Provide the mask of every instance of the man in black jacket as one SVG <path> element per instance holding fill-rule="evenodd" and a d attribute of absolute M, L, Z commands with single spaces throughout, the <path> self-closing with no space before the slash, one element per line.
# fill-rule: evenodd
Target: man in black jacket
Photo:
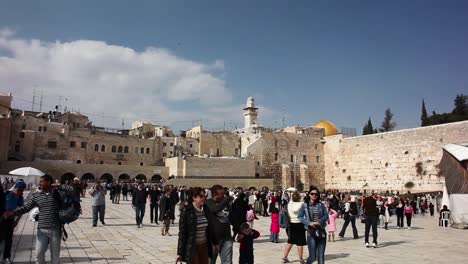
<path fill-rule="evenodd" d="M 173 185 L 170 186 L 171 191 L 170 196 L 172 208 L 171 211 L 172 215 L 171 216 L 172 224 L 175 224 L 175 208 L 176 206 L 179 202 L 180 201 L 178 191 L 176 187 L 175 189 Z"/>
<path fill-rule="evenodd" d="M 134 189 L 132 197 L 132 205 L 135 210 L 136 216 L 136 223 L 138 228 L 142 228 L 142 222 L 145 212 L 147 193 L 143 182 L 139 182 L 138 187 L 137 189 Z"/>
<path fill-rule="evenodd" d="M 365 243 L 366 247 L 369 247 L 369 237 L 370 229 L 372 226 L 373 240 L 373 245 L 372 245 L 375 249 L 377 246 L 377 239 L 378 235 L 377 230 L 377 224 L 379 216 L 379 210 L 377 206 L 377 201 L 379 197 L 377 193 L 375 193 L 370 196 L 365 198 L 363 202 L 363 209 L 366 221 L 365 224 Z"/>
<path fill-rule="evenodd" d="M 225 191 L 223 187 L 219 185 L 215 185 L 211 188 L 212 198 L 207 200 L 205 204 L 208 208 L 211 227 L 211 233 L 214 234 L 213 241 L 214 247 L 213 256 L 210 260 L 210 264 L 215 264 L 218 254 L 220 255 L 221 263 L 226 264 L 232 264 L 232 254 L 233 242 L 232 240 L 230 220 L 231 206 L 230 204 L 233 199 L 230 195 L 225 196 Z"/>
<path fill-rule="evenodd" d="M 157 185 L 153 185 L 152 189 L 149 193 L 150 203 L 150 217 L 151 223 L 155 222 L 158 226 L 158 205 L 161 193 L 159 190 Z"/>

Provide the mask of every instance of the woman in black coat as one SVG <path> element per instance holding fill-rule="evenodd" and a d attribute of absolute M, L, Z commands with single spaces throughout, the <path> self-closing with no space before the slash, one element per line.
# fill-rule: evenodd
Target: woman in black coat
<path fill-rule="evenodd" d="M 246 215 L 250 208 L 249 207 L 248 202 L 246 199 L 246 194 L 244 193 L 240 193 L 237 198 L 234 202 L 232 206 L 232 213 L 230 217 L 231 218 L 230 220 L 233 227 L 233 239 L 234 241 L 236 237 L 240 232 L 240 228 L 241 224 L 246 222 Z"/>
<path fill-rule="evenodd" d="M 176 261 L 182 261 L 191 264 L 208 264 L 208 260 L 212 255 L 212 235 L 210 231 L 210 225 L 208 221 L 208 209 L 204 206 L 205 196 L 205 190 L 199 187 L 194 187 L 189 192 L 189 197 L 187 205 L 181 213 L 179 224 L 179 235 Z"/>

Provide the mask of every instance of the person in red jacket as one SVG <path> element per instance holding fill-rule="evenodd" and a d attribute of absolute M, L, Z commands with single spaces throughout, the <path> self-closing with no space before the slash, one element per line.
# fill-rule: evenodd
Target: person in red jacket
<path fill-rule="evenodd" d="M 273 208 L 273 210 L 271 212 L 271 220 L 270 231 L 271 233 L 270 238 L 271 242 L 278 243 L 280 227 L 279 222 L 279 212 L 278 208 Z"/>

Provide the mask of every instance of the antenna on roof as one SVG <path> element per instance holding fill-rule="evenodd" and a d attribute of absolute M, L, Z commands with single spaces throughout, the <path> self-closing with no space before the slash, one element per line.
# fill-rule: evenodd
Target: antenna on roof
<path fill-rule="evenodd" d="M 36 95 L 36 87 L 34 87 L 33 92 L 32 107 L 32 112 L 34 112 L 34 108 Z"/>
<path fill-rule="evenodd" d="M 284 105 L 283 107 L 282 116 L 281 121 L 282 119 L 282 126 L 283 128 L 286 127 L 286 111 Z"/>

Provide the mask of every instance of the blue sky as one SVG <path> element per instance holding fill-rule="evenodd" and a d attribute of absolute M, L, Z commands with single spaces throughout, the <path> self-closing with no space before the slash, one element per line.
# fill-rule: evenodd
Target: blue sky
<path fill-rule="evenodd" d="M 386 107 L 390 107 L 394 113 L 398 128 L 415 127 L 420 123 L 421 99 L 425 98 L 428 111 L 446 112 L 452 110 L 455 94 L 468 93 L 468 1 L 187 1 L 114 1 L 3 1 L 0 10 L 0 27 L 4 32 L 0 46 L 0 92 L 11 92 L 19 98 L 31 100 L 33 87 L 43 91 L 45 105 L 55 105 L 59 95 L 69 99 L 69 107 L 88 113 L 96 124 L 118 127 L 123 117 L 127 127 L 132 119 L 141 119 L 173 125 L 176 129 L 191 127 L 190 120 L 203 119 L 206 127 L 219 128 L 226 122 L 231 126 L 243 126 L 241 108 L 248 96 L 254 96 L 260 108 L 260 123 L 270 127 L 279 127 L 285 114 L 287 125 L 310 125 L 321 119 L 328 119 L 338 126 L 355 127 L 359 133 L 370 115 L 375 126 L 380 124 Z M 17 101 L 17 107 L 30 108 L 27 102 Z M 29 65 L 35 69 L 24 70 L 24 65 Z M 133 53 L 124 57 L 129 48 Z M 159 51 L 155 55 L 147 49 Z M 153 77 L 164 71 L 160 78 Z"/>

